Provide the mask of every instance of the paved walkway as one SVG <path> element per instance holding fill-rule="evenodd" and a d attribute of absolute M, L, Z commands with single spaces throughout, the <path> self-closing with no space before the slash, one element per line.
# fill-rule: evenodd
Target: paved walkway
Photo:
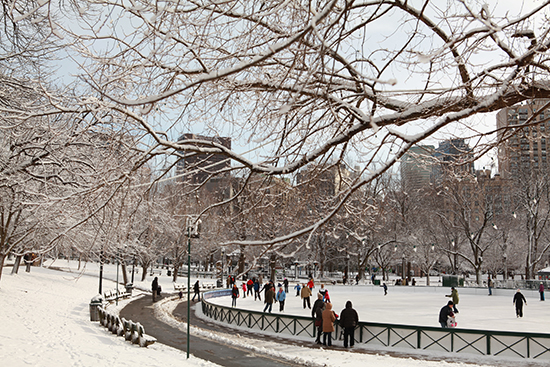
<path fill-rule="evenodd" d="M 226 345 L 219 342 L 193 335 L 191 335 L 190 346 L 190 353 L 196 357 L 213 362 L 222 366 L 233 367 L 249 367 L 268 366 L 278 367 L 301 366 L 301 365 L 282 360 L 275 359 L 269 356 L 254 353 L 247 349 Z M 131 302 L 121 310 L 120 316 L 140 323 L 144 326 L 146 333 L 155 337 L 158 342 L 181 350 L 186 352 L 186 333 L 160 321 L 155 318 L 153 312 L 153 303 L 150 297 L 146 296 Z M 187 302 L 183 302 L 174 309 L 174 315 L 180 320 L 185 321 L 187 313 Z M 193 310 L 191 313 L 191 325 L 206 329 L 214 329 L 215 327 L 195 317 Z"/>

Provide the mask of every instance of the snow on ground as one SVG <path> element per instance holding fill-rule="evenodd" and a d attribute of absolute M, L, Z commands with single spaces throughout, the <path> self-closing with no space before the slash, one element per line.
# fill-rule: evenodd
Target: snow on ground
<path fill-rule="evenodd" d="M 77 271 L 77 263 L 57 260 L 53 265 L 73 273 L 61 272 L 35 267 L 27 274 L 22 267 L 17 275 L 10 275 L 11 268 L 5 268 L 0 283 L 0 359 L 5 366 L 107 366 L 116 361 L 116 366 L 156 366 L 160 365 L 211 366 L 215 364 L 194 358 L 187 360 L 184 352 L 156 343 L 146 348 L 139 348 L 110 333 L 96 323 L 90 322 L 88 306 L 91 298 L 98 292 L 98 264 L 88 263 L 83 270 Z M 247 338 L 231 331 L 213 333 L 192 328 L 192 333 L 241 347 L 314 366 L 356 367 L 361 366 L 381 367 L 394 366 L 398 367 L 437 366 L 449 367 L 490 365 L 537 366 L 542 364 L 531 360 L 517 360 L 506 363 L 486 357 L 461 358 L 461 362 L 429 361 L 416 358 L 398 358 L 371 351 L 367 354 L 336 350 L 300 347 L 277 342 L 277 336 L 273 335 L 273 342 Z M 444 288 L 404 287 L 391 287 L 384 298 L 382 288 L 367 286 L 328 286 L 337 313 L 350 298 L 359 312 L 360 320 L 437 326 L 437 312 L 449 300 L 443 295 L 450 292 Z M 459 306 L 459 326 L 508 330 L 542 331 L 550 320 L 547 302 L 539 302 L 534 294 L 525 292 L 528 302 L 524 319 L 516 319 L 513 311 L 511 294 L 488 297 L 485 290 L 478 290 L 479 295 L 471 294 L 474 290 L 459 288 L 461 299 Z M 185 329 L 186 325 L 177 322 L 169 316 L 177 301 L 166 299 L 156 305 L 156 312 L 163 321 Z M 310 316 L 309 310 L 302 310 L 299 297 L 295 297 L 291 289 L 284 312 Z M 264 304 L 249 298 L 238 300 L 238 307 L 262 311 Z M 173 292 L 171 278 L 163 274 L 159 279 L 164 291 Z M 106 265 L 104 271 L 105 278 L 116 279 L 116 265 Z M 149 274 L 144 282 L 139 281 L 136 273 L 135 286 L 149 290 L 152 279 Z M 104 279 L 103 290 L 114 289 L 115 283 Z M 229 298 L 220 298 L 216 301 L 229 305 Z M 278 305 L 274 304 L 274 312 L 278 312 Z M 200 306 L 196 311 L 200 316 Z M 184 277 L 180 282 L 187 283 Z M 453 361 L 459 360 L 453 355 Z"/>
<path fill-rule="evenodd" d="M 23 266 L 17 275 L 10 275 L 11 268 L 4 268 L 0 284 L 0 365 L 13 367 L 28 366 L 57 367 L 72 366 L 115 366 L 120 367 L 151 366 L 216 366 L 215 364 L 194 358 L 187 361 L 185 352 L 157 343 L 145 348 L 140 348 L 109 332 L 97 323 L 90 322 L 89 309 L 90 300 L 97 292 L 98 279 L 86 276 L 78 277 L 76 273 L 71 274 L 33 267 L 31 273 L 26 273 Z M 113 287 L 113 282 L 106 282 L 106 286 Z"/>

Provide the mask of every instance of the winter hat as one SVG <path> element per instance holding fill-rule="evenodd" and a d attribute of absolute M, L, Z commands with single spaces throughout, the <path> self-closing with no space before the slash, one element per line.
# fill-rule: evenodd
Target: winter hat
<path fill-rule="evenodd" d="M 319 298 L 317 299 L 322 299 L 323 297 L 324 296 L 320 293 L 318 293 L 317 297 Z"/>
<path fill-rule="evenodd" d="M 352 308 L 352 302 L 348 300 L 346 303 L 345 307 L 348 308 Z"/>
<path fill-rule="evenodd" d="M 520 292 L 520 288 L 519 290 L 518 288 L 516 292 Z"/>
<path fill-rule="evenodd" d="M 454 305 L 453 301 L 448 301 L 448 302 L 447 306 L 451 306 Z"/>
<path fill-rule="evenodd" d="M 454 290 L 456 288 L 452 287 L 451 286 L 451 290 Z"/>

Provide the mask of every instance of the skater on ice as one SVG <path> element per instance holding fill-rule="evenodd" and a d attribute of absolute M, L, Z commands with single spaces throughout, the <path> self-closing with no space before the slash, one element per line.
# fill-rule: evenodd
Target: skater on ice
<path fill-rule="evenodd" d="M 442 328 L 446 328 L 450 326 L 448 326 L 448 321 L 449 317 L 454 317 L 453 308 L 453 303 L 452 301 L 448 301 L 447 305 L 446 305 L 440 310 L 439 317 L 439 322 Z"/>
<path fill-rule="evenodd" d="M 456 306 L 459 302 L 459 298 L 458 291 L 453 287 L 451 287 L 451 293 L 450 295 L 446 295 L 446 297 L 452 297 L 453 307 L 453 312 L 455 313 L 459 313 L 458 308 L 457 310 Z"/>
<path fill-rule="evenodd" d="M 524 296 L 521 292 L 520 289 L 517 289 L 516 294 L 515 294 L 513 299 L 513 303 L 515 306 L 516 312 L 516 316 L 519 318 L 523 317 L 523 303 L 527 304 L 526 300 Z"/>

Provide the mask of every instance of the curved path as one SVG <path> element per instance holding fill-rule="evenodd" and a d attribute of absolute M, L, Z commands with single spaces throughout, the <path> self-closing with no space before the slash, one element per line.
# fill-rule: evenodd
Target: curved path
<path fill-rule="evenodd" d="M 222 343 L 198 336 L 191 335 L 190 344 L 190 353 L 199 358 L 213 362 L 222 366 L 233 367 L 247 367 L 270 366 L 279 367 L 300 366 L 302 365 L 264 355 L 256 354 L 247 349 L 226 345 Z M 121 310 L 120 316 L 140 323 L 144 326 L 146 333 L 155 337 L 159 343 L 164 344 L 186 352 L 186 333 L 156 319 L 153 310 L 153 303 L 150 297 L 145 296 L 133 301 Z M 219 326 L 205 322 L 195 317 L 193 311 L 191 314 L 191 324 L 200 328 L 221 331 Z M 186 321 L 187 309 L 187 302 L 183 302 L 178 305 L 174 311 L 174 315 L 181 321 Z"/>

